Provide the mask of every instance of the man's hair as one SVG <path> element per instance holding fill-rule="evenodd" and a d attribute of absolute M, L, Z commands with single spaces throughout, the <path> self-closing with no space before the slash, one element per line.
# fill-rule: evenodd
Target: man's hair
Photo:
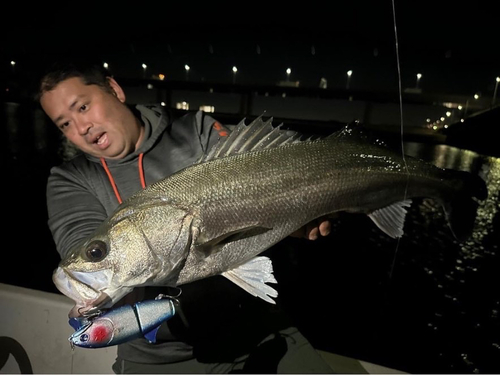
<path fill-rule="evenodd" d="M 55 62 L 46 69 L 39 81 L 38 89 L 35 95 L 35 100 L 39 101 L 42 95 L 46 92 L 53 90 L 59 83 L 68 79 L 76 77 L 81 78 L 85 85 L 96 85 L 109 92 L 113 92 L 108 80 L 111 75 L 105 68 L 98 64 L 85 62 Z"/>

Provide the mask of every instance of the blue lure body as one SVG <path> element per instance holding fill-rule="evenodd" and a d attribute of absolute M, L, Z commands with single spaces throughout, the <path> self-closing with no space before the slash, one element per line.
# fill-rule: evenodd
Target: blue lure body
<path fill-rule="evenodd" d="M 136 338 L 144 337 L 151 343 L 156 342 L 156 334 L 161 324 L 175 315 L 175 306 L 173 300 L 169 298 L 158 298 L 153 300 L 148 300 L 136 303 L 133 305 L 126 305 L 103 312 L 99 312 L 93 315 L 70 319 L 69 324 L 76 330 L 69 338 L 71 345 L 87 348 L 98 348 L 111 346 L 120 344 Z"/>

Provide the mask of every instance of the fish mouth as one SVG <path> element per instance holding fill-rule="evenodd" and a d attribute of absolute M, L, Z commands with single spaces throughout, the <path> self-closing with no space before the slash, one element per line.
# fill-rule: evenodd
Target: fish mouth
<path fill-rule="evenodd" d="M 93 272 L 89 272 L 69 271 L 59 267 L 54 272 L 53 277 L 53 281 L 58 290 L 63 294 L 75 301 L 75 306 L 70 310 L 69 317 L 75 317 L 90 314 L 94 311 L 108 307 L 113 304 L 111 296 L 104 292 L 110 284 L 112 273 L 110 269 Z"/>
<path fill-rule="evenodd" d="M 82 305 L 75 303 L 74 307 L 70 311 L 68 315 L 69 318 L 75 318 L 92 315 L 106 308 L 110 307 L 112 305 L 112 301 L 110 297 L 106 293 L 102 292 L 98 298 L 87 305 Z"/>

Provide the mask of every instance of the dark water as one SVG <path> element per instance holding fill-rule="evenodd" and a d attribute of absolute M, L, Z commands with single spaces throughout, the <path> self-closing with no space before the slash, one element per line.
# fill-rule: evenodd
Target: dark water
<path fill-rule="evenodd" d="M 275 272 L 280 283 L 280 295 L 304 333 L 318 348 L 413 373 L 500 373 L 500 294 L 499 219 L 500 159 L 446 146 L 407 143 L 404 148 L 407 154 L 425 159 L 439 166 L 468 171 L 482 176 L 487 183 L 489 196 L 479 207 L 473 236 L 462 244 L 454 240 L 440 208 L 431 200 L 417 200 L 411 205 L 405 226 L 405 235 L 397 242 L 384 234 L 364 215 L 343 215 L 333 223 L 333 234 L 314 242 L 287 238 L 278 246 L 290 249 L 281 253 L 285 261 L 276 263 Z M 1 163 L 4 181 L 3 187 L 4 229 L 0 282 L 53 292 L 57 292 L 51 281 L 51 275 L 59 259 L 46 225 L 45 184 L 50 167 L 60 161 L 58 153 L 59 138 L 42 114 L 33 110 L 20 110 L 17 104 L 7 104 L 1 115 L 3 145 Z"/>
<path fill-rule="evenodd" d="M 439 166 L 472 172 L 481 175 L 487 183 L 489 198 L 480 204 L 473 234 L 469 240 L 459 244 L 452 236 L 441 208 L 431 199 L 414 200 L 405 222 L 405 234 L 399 241 L 388 238 L 365 216 L 341 216 L 334 224 L 334 231 L 330 236 L 315 243 L 305 243 L 304 248 L 297 252 L 297 270 L 303 274 L 299 279 L 295 279 L 287 297 L 295 304 L 293 308 L 302 329 L 316 346 L 330 351 L 413 373 L 500 373 L 500 293 L 499 218 L 500 159 L 489 157 L 447 146 L 411 143 L 404 146 L 407 154 L 425 159 Z"/>

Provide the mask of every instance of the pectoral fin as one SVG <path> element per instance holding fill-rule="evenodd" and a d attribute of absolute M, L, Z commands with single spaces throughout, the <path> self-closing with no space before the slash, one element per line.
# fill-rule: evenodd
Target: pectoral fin
<path fill-rule="evenodd" d="M 277 282 L 273 275 L 273 268 L 271 259 L 264 256 L 261 256 L 254 258 L 238 267 L 222 273 L 222 275 L 254 296 L 258 297 L 270 303 L 275 304 L 275 301 L 271 297 L 277 297 L 278 293 L 275 289 L 265 284 L 268 283 L 277 283 Z"/>
<path fill-rule="evenodd" d="M 199 252 L 202 255 L 206 257 L 220 250 L 225 245 L 232 242 L 264 233 L 272 229 L 260 226 L 250 226 L 230 231 L 218 236 L 213 236 L 206 232 L 200 233 L 196 236 L 195 247 Z"/>
<path fill-rule="evenodd" d="M 411 204 L 411 200 L 405 200 L 377 210 L 367 215 L 372 219 L 372 220 L 382 231 L 388 235 L 393 238 L 399 238 L 404 234 L 403 229 L 405 218 L 407 211 L 404 207 L 409 207 Z"/>

